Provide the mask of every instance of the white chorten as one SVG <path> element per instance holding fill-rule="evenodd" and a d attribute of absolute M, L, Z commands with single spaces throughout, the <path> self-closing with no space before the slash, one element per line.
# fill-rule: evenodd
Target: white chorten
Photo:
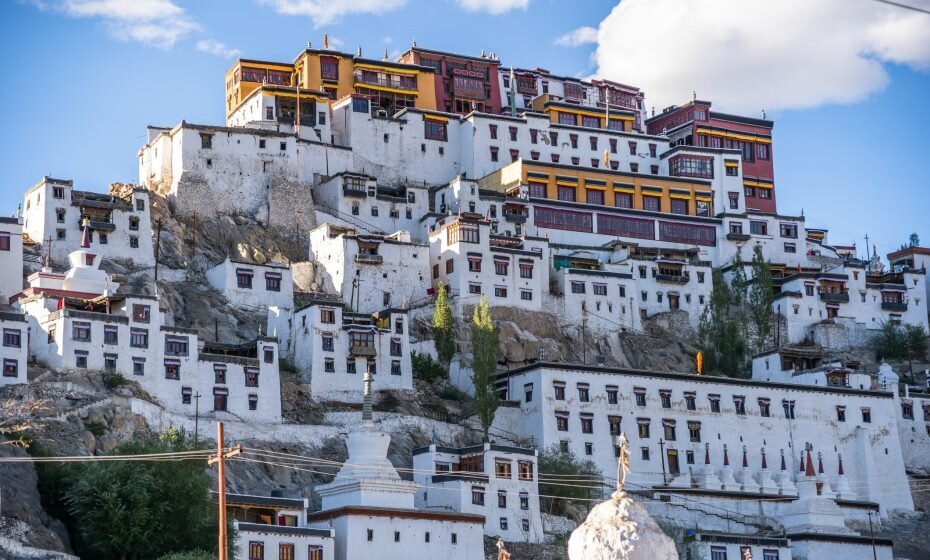
<path fill-rule="evenodd" d="M 415 496 L 418 486 L 415 482 L 402 480 L 396 470 L 387 458 L 390 436 L 377 429 L 372 418 L 371 373 L 366 371 L 364 382 L 363 423 L 361 429 L 353 432 L 347 437 L 348 458 L 332 482 L 314 487 L 322 498 L 322 509 L 326 510 L 347 506 L 361 506 L 384 507 L 413 509 Z"/>

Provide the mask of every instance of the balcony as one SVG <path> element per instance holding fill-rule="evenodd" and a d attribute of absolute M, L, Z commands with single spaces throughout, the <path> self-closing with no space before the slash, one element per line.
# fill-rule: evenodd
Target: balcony
<path fill-rule="evenodd" d="M 392 88 L 416 92 L 418 88 L 416 80 L 410 81 L 399 80 L 395 81 L 387 77 L 375 76 L 366 76 L 364 73 L 356 76 L 356 80 L 358 84 Z"/>
<path fill-rule="evenodd" d="M 503 215 L 504 219 L 509 222 L 522 224 L 526 222 L 528 218 L 526 215 L 518 213 L 504 212 Z"/>
<path fill-rule="evenodd" d="M 352 356 L 373 357 L 377 355 L 376 347 L 371 346 L 350 346 L 350 353 Z"/>
<path fill-rule="evenodd" d="M 748 241 L 751 237 L 750 235 L 741 233 L 731 233 L 726 234 L 726 239 L 732 241 L 739 241 L 743 242 Z"/>
<path fill-rule="evenodd" d="M 907 302 L 889 302 L 883 301 L 881 304 L 881 309 L 886 311 L 890 311 L 903 312 L 907 310 Z"/>
<path fill-rule="evenodd" d="M 656 275 L 656 280 L 659 282 L 679 284 L 686 284 L 689 280 L 689 276 L 685 275 L 681 275 L 665 274 L 660 273 Z"/>
<path fill-rule="evenodd" d="M 837 293 L 829 292 L 820 292 L 819 295 L 821 300 L 828 303 L 849 303 L 849 296 L 848 292 Z"/>
<path fill-rule="evenodd" d="M 355 255 L 355 262 L 361 264 L 372 264 L 379 265 L 383 263 L 383 256 L 376 254 L 368 254 L 360 253 Z"/>
<path fill-rule="evenodd" d="M 447 472 L 433 475 L 432 480 L 433 483 L 437 483 L 458 481 L 462 481 L 472 483 L 482 483 L 487 484 L 489 480 L 489 476 L 487 474 L 464 471 L 456 471 L 454 472 Z"/>
<path fill-rule="evenodd" d="M 343 185 L 343 195 L 348 197 L 365 198 L 367 197 L 367 190 L 365 185 L 358 183 L 345 182 Z"/>
<path fill-rule="evenodd" d="M 101 220 L 88 220 L 88 226 L 92 229 L 97 231 L 110 232 L 115 231 L 115 225 L 109 221 Z M 83 225 L 79 225 L 79 229 L 83 229 Z"/>

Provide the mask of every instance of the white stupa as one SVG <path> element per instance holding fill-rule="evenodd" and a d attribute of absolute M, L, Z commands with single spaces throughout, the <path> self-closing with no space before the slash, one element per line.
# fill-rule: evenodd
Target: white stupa
<path fill-rule="evenodd" d="M 50 257 L 48 254 L 42 270 L 34 273 L 27 278 L 29 286 L 20 296 L 24 297 L 45 293 L 58 297 L 62 296 L 75 298 L 90 299 L 114 294 L 120 284 L 113 281 L 107 273 L 99 268 L 101 261 L 100 256 L 90 251 L 90 227 L 86 218 L 83 224 L 83 235 L 80 248 L 69 254 L 70 269 L 63 273 L 52 272 Z"/>
<path fill-rule="evenodd" d="M 887 362 L 883 362 L 880 366 L 877 375 L 877 382 L 881 390 L 890 390 L 895 384 L 899 383 L 900 379 L 897 373 L 895 373 L 893 369 Z"/>
<path fill-rule="evenodd" d="M 115 291 L 108 274 L 99 268 L 100 260 L 99 255 L 91 252 L 89 238 L 89 222 L 85 219 L 83 226 L 83 232 L 81 248 L 70 253 L 68 257 L 71 267 L 65 275 L 62 287 L 65 291 L 108 295 Z"/>
<path fill-rule="evenodd" d="M 415 509 L 414 498 L 420 484 L 401 479 L 387 457 L 391 436 L 380 431 L 373 421 L 372 408 L 372 375 L 370 371 L 364 376 L 364 400 L 361 426 L 347 437 L 348 458 L 332 482 L 314 487 L 321 498 L 322 511 L 307 514 L 310 527 L 335 529 L 333 560 L 352 560 L 375 557 L 381 560 L 403 560 L 433 558 L 445 560 L 484 560 L 483 526 L 486 518 L 482 515 L 446 511 Z"/>
<path fill-rule="evenodd" d="M 389 435 L 380 431 L 373 423 L 371 385 L 372 381 L 371 372 L 366 372 L 364 379 L 363 423 L 360 429 L 351 433 L 347 438 L 348 458 L 332 482 L 314 487 L 322 498 L 322 509 L 327 510 L 347 506 L 387 507 L 414 509 L 415 494 L 419 486 L 416 482 L 402 480 L 396 470 L 388 459 L 387 454 L 391 439 Z"/>

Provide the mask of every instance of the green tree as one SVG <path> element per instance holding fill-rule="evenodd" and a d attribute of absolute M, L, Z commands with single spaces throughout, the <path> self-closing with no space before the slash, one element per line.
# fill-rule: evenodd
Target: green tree
<path fill-rule="evenodd" d="M 733 377 L 740 374 L 743 367 L 746 350 L 745 336 L 739 320 L 729 312 L 730 290 L 720 270 L 714 270 L 712 277 L 712 289 L 711 296 L 702 314 L 698 331 L 700 348 L 704 355 L 704 371 Z"/>
<path fill-rule="evenodd" d="M 433 335 L 438 359 L 447 369 L 455 354 L 456 344 L 454 332 L 454 321 L 445 286 L 443 282 L 439 282 L 434 306 L 433 323 Z"/>
<path fill-rule="evenodd" d="M 562 452 L 558 444 L 554 444 L 548 448 L 540 451 L 538 458 L 538 467 L 541 480 L 548 481 L 539 483 L 541 507 L 551 514 L 563 514 L 563 506 L 573 500 L 583 501 L 602 497 L 604 483 L 600 472 L 593 461 L 579 458 L 570 451 Z M 569 479 L 571 483 L 562 482 Z"/>
<path fill-rule="evenodd" d="M 755 328 L 756 338 L 755 348 L 757 352 L 765 351 L 769 346 L 769 341 L 772 330 L 772 324 L 773 312 L 772 308 L 774 297 L 772 276 L 770 264 L 765 260 L 760 245 L 754 245 L 753 250 L 753 256 L 751 264 L 753 278 L 748 297 L 749 315 Z"/>
<path fill-rule="evenodd" d="M 486 440 L 499 403 L 495 386 L 497 367 L 500 351 L 500 344 L 498 332 L 495 328 L 487 299 L 483 296 L 474 310 L 471 327 L 472 361 L 472 381 L 474 388 L 475 406 Z"/>
<path fill-rule="evenodd" d="M 908 359 L 916 359 L 923 360 L 927 357 L 928 343 L 928 333 L 926 328 L 919 324 L 904 324 L 904 329 L 905 349 Z"/>
<path fill-rule="evenodd" d="M 169 553 L 200 549 L 214 550 L 217 520 L 215 507 L 209 493 L 210 479 L 203 473 L 207 463 L 201 459 L 177 461 L 107 461 L 77 464 L 69 469 L 63 500 L 73 522 L 72 532 L 78 536 L 78 549 L 81 556 L 107 560 L 152 559 Z M 113 450 L 112 455 L 132 455 L 186 451 L 194 449 L 185 433 L 172 430 L 161 436 L 124 443 Z"/>
<path fill-rule="evenodd" d="M 742 258 L 741 251 L 741 247 L 739 247 L 733 259 L 731 267 L 733 274 L 731 282 L 731 295 L 734 305 L 741 306 L 746 299 L 747 289 L 748 284 L 745 271 L 745 264 Z"/>
<path fill-rule="evenodd" d="M 888 321 L 881 323 L 880 328 L 873 341 L 876 358 L 881 360 L 890 359 L 907 359 L 911 361 L 915 359 L 926 359 L 928 347 L 928 332 L 922 325 L 914 324 L 902 324 Z"/>

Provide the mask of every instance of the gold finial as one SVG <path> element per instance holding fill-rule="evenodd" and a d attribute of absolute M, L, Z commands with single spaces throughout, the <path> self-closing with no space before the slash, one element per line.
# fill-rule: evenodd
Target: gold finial
<path fill-rule="evenodd" d="M 324 45 L 324 49 L 329 49 L 328 33 L 324 33 L 323 44 Z"/>

